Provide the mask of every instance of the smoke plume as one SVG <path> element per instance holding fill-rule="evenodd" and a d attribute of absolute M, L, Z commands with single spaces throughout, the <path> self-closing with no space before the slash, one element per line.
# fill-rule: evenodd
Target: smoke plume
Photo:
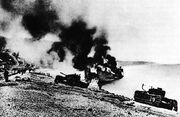
<path fill-rule="evenodd" d="M 94 28 L 88 29 L 86 23 L 80 19 L 78 20 L 73 21 L 70 27 L 64 27 L 62 30 L 61 34 L 59 36 L 62 42 L 60 43 L 63 43 L 67 49 L 71 51 L 71 52 L 74 56 L 73 60 L 72 60 L 74 64 L 73 66 L 78 69 L 81 70 L 86 66 L 87 61 L 87 57 L 90 52 L 93 45 L 93 34 L 95 34 L 96 28 Z"/>
<path fill-rule="evenodd" d="M 26 28 L 33 37 L 39 39 L 46 34 L 50 32 L 54 31 L 55 22 L 58 20 L 58 17 L 55 10 L 51 9 L 50 4 L 51 3 L 43 0 L 37 0 L 35 3 L 33 11 L 29 13 L 25 13 L 23 16 L 22 21 L 23 26 Z"/>
<path fill-rule="evenodd" d="M 61 9 L 57 10 L 50 0 L 34 0 L 32 3 L 27 0 L 23 0 L 22 2 L 19 0 L 1 0 L 1 7 L 13 16 L 17 16 L 13 20 L 19 18 L 20 22 L 17 22 L 18 26 L 10 27 L 17 31 L 13 32 L 11 28 L 8 32 L 13 33 L 13 39 L 8 40 L 8 47 L 15 51 L 20 52 L 20 56 L 26 59 L 37 63 L 37 60 L 42 65 L 48 64 L 50 67 L 53 62 L 57 60 L 62 63 L 67 57 L 67 52 L 70 52 L 72 56 L 72 63 L 74 68 L 80 70 L 80 71 L 85 69 L 87 65 L 91 62 L 96 63 L 103 63 L 103 59 L 107 56 L 109 48 L 107 39 L 108 35 L 105 29 L 89 23 L 89 20 L 87 20 L 84 13 L 82 14 L 75 15 L 77 13 L 71 13 L 74 15 L 71 20 L 67 23 L 61 20 L 63 15 L 62 15 L 65 10 Z M 24 32 L 25 35 L 27 35 L 27 38 L 20 37 L 18 36 L 18 30 L 20 30 L 19 32 Z M 55 52 L 59 58 L 53 57 Z M 49 45 L 46 39 L 48 37 Z M 26 10 L 23 6 L 27 6 Z M 93 56 L 89 54 L 93 52 Z M 58 37 L 60 39 L 54 39 Z M 64 5 L 61 0 L 62 5 Z"/>
<path fill-rule="evenodd" d="M 106 34 L 103 30 L 100 36 L 95 38 L 96 31 L 97 29 L 96 27 L 88 28 L 88 24 L 83 20 L 80 18 L 75 20 L 74 20 L 70 26 L 67 26 L 61 27 L 61 33 L 59 34 L 60 42 L 55 42 L 52 46 L 52 47 L 48 52 L 54 51 L 58 53 L 59 56 L 61 61 L 63 61 L 66 55 L 65 50 L 63 49 L 68 49 L 72 54 L 74 56 L 72 60 L 73 64 L 73 67 L 79 70 L 84 70 L 89 62 L 90 58 L 88 56 L 93 48 L 96 48 L 94 49 L 95 53 L 93 59 L 94 63 L 102 63 L 107 53 L 107 52 L 110 48 L 107 44 L 108 42 L 106 38 Z"/>

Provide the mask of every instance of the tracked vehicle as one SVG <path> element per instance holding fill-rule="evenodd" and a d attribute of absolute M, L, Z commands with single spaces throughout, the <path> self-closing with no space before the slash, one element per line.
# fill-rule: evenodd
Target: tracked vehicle
<path fill-rule="evenodd" d="M 59 83 L 60 83 L 72 86 L 77 86 L 83 88 L 87 88 L 89 84 L 89 83 L 82 82 L 80 79 L 80 75 L 76 74 L 68 74 L 68 75 L 61 72 L 60 71 L 60 75 L 57 75 L 55 78 L 54 83 L 58 84 Z"/>
<path fill-rule="evenodd" d="M 168 99 L 170 98 L 165 97 L 165 93 L 167 93 L 161 88 L 151 88 L 147 91 L 143 89 L 144 84 L 143 86 L 142 84 L 142 87 L 143 91 L 138 91 L 140 90 L 135 91 L 134 95 L 134 99 L 137 103 L 138 102 L 154 106 L 167 109 L 176 111 L 178 110 L 177 101 L 173 99 Z"/>

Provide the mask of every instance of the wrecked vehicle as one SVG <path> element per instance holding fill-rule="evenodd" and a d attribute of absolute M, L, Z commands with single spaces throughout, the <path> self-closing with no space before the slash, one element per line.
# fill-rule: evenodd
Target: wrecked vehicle
<path fill-rule="evenodd" d="M 121 68 L 112 69 L 108 67 L 100 65 L 98 65 L 95 69 L 97 70 L 94 72 L 90 69 L 92 68 L 87 68 L 85 71 L 85 78 L 87 82 L 92 81 L 90 80 L 94 78 L 93 74 L 96 74 L 96 78 L 97 76 L 99 80 L 99 84 L 102 85 L 107 84 L 116 80 L 118 80 L 122 78 L 123 78 L 124 74 L 122 73 L 124 73 L 122 68 L 120 67 Z"/>
<path fill-rule="evenodd" d="M 76 74 L 69 74 L 67 75 L 61 72 L 60 71 L 61 75 L 57 75 L 55 78 L 54 83 L 58 84 L 59 83 L 60 83 L 72 86 L 77 86 L 83 88 L 87 88 L 89 84 L 89 83 L 82 82 L 80 79 L 80 75 Z"/>
<path fill-rule="evenodd" d="M 178 110 L 178 106 L 177 106 L 178 104 L 176 100 L 167 98 L 166 99 L 165 94 L 166 93 L 163 89 L 162 91 L 162 88 L 151 88 L 147 91 L 143 89 L 144 83 L 142 86 L 143 91 L 140 91 L 136 90 L 134 94 L 134 99 L 137 103 L 138 102 L 154 106 L 167 109 L 176 111 Z"/>
<path fill-rule="evenodd" d="M 20 81 L 24 81 L 31 82 L 31 79 L 29 77 L 25 77 L 15 76 L 15 81 L 19 81 L 18 82 Z"/>
<path fill-rule="evenodd" d="M 97 73 L 99 77 L 100 82 L 103 84 L 105 84 L 113 81 L 118 80 L 122 78 L 123 78 L 124 74 L 123 76 L 123 69 L 121 68 L 114 70 L 110 69 L 108 70 L 106 66 L 105 70 L 100 69 L 98 70 L 97 68 Z"/>

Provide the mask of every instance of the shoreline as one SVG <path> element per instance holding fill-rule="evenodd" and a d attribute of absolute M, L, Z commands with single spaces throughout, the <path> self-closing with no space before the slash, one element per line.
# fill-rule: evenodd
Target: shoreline
<path fill-rule="evenodd" d="M 124 117 L 132 117 L 136 116 L 141 117 L 176 117 L 176 115 L 161 112 L 157 110 L 157 111 L 145 106 L 138 107 L 132 103 L 132 100 L 124 96 L 114 94 L 109 92 L 105 90 L 93 90 L 87 89 L 61 84 L 56 85 L 51 82 L 47 83 L 43 81 L 39 77 L 33 78 L 31 76 L 31 82 L 23 82 L 25 81 L 17 82 L 12 81 L 4 84 L 4 82 L 0 83 L 0 90 L 1 96 L 0 101 L 5 103 L 1 103 L 0 106 L 1 109 L 0 114 L 2 116 L 13 116 L 18 115 L 22 117 L 27 116 L 31 117 L 32 116 L 66 116 L 64 117 L 72 116 L 93 117 L 91 116 L 107 117 L 111 116 Z"/>

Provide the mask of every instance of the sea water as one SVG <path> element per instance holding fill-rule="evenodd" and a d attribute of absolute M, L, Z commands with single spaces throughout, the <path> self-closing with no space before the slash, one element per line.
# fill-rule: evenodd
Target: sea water
<path fill-rule="evenodd" d="M 102 87 L 102 88 L 114 93 L 126 96 L 130 98 L 133 98 L 135 90 L 142 90 L 142 84 L 145 84 L 144 88 L 147 90 L 148 90 L 148 88 L 152 87 L 156 88 L 159 87 L 166 91 L 166 95 L 164 95 L 168 98 L 174 99 L 178 101 L 178 107 L 180 108 L 180 69 L 180 65 L 170 65 L 152 64 L 147 64 L 143 65 L 139 65 L 125 66 L 123 67 L 124 71 L 124 77 L 121 79 L 110 84 L 108 84 Z M 178 111 L 180 111 L 180 109 L 179 109 Z"/>

